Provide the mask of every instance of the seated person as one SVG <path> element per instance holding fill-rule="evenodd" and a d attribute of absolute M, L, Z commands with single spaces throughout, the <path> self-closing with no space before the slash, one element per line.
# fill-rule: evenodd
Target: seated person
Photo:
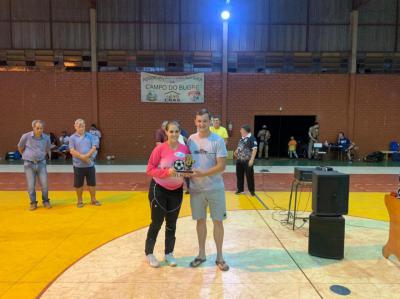
<path fill-rule="evenodd" d="M 343 132 L 339 132 L 338 136 L 337 145 L 342 148 L 340 149 L 345 152 L 349 161 L 352 161 L 352 157 L 351 155 L 353 150 L 355 146 L 355 143 L 351 142 L 347 137 L 346 138 Z"/>
<path fill-rule="evenodd" d="M 17 150 L 13 151 L 11 151 L 6 153 L 5 160 L 13 161 L 16 160 L 21 160 L 22 157 L 19 151 Z"/>
<path fill-rule="evenodd" d="M 102 136 L 101 132 L 100 131 L 95 124 L 92 124 L 90 128 L 89 132 L 94 138 L 97 150 L 98 152 L 100 148 L 100 143 Z"/>
<path fill-rule="evenodd" d="M 64 159 L 66 159 L 68 154 L 69 154 L 69 137 L 66 131 L 62 131 L 61 135 L 59 139 L 60 143 L 60 147 L 58 149 L 59 153 L 61 153 L 64 157 Z"/>
<path fill-rule="evenodd" d="M 58 142 L 57 138 L 54 133 L 50 132 L 49 135 L 51 144 L 50 149 L 49 156 L 49 160 L 56 159 L 57 159 L 57 153 L 59 153 L 58 146 Z M 52 154 L 55 153 L 55 155 Z"/>

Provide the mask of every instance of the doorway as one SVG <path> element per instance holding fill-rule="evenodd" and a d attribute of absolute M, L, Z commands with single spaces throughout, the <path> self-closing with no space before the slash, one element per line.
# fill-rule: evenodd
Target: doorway
<path fill-rule="evenodd" d="M 257 136 L 258 131 L 262 130 L 262 125 L 266 125 L 271 134 L 271 137 L 269 141 L 269 157 L 288 158 L 288 143 L 290 139 L 290 136 L 294 136 L 298 144 L 297 150 L 299 157 L 303 157 L 307 150 L 308 138 L 308 130 L 316 122 L 316 116 L 279 116 L 281 115 L 276 116 L 256 115 L 254 121 L 254 135 Z"/>

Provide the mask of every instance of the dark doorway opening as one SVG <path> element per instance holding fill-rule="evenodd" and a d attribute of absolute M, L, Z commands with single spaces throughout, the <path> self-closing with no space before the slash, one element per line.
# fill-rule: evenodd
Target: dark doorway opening
<path fill-rule="evenodd" d="M 290 139 L 290 136 L 294 136 L 298 144 L 297 151 L 301 158 L 306 151 L 308 142 L 308 129 L 316 122 L 316 116 L 274 116 L 256 115 L 254 122 L 254 135 L 257 136 L 258 131 L 262 129 L 262 125 L 266 125 L 271 134 L 271 138 L 269 141 L 269 157 L 280 157 L 284 158 L 288 157 L 288 143 Z"/>

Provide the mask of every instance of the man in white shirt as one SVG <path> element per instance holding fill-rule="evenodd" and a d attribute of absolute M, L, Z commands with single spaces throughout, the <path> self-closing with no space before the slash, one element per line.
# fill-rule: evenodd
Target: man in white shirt
<path fill-rule="evenodd" d="M 214 228 L 214 238 L 217 250 L 217 255 L 215 263 L 220 270 L 225 271 L 229 270 L 228 264 L 224 261 L 223 256 L 222 249 L 224 234 L 223 220 L 226 218 L 226 207 L 224 185 L 222 174 L 225 169 L 227 152 L 224 140 L 216 134 L 210 131 L 210 114 L 205 108 L 196 113 L 195 124 L 197 128 L 197 132 L 189 137 L 188 144 L 190 151 L 194 161 L 193 169 L 194 173 L 191 177 L 190 189 L 192 217 L 197 221 L 197 233 L 199 245 L 199 251 L 197 256 L 190 264 L 191 267 L 197 267 L 206 261 L 205 247 L 207 232 L 206 222 L 207 212 L 207 206 L 209 206 Z"/>

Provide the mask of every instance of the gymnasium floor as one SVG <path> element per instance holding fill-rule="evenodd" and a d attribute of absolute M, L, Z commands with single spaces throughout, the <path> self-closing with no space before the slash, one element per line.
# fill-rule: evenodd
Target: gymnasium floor
<path fill-rule="evenodd" d="M 173 268 L 165 266 L 154 270 L 145 263 L 143 250 L 146 231 L 150 218 L 146 191 L 149 178 L 144 173 L 144 165 L 98 165 L 98 198 L 103 204 L 100 208 L 86 205 L 82 210 L 75 207 L 75 194 L 72 190 L 72 167 L 68 165 L 49 165 L 50 196 L 53 206 L 51 210 L 40 208 L 33 212 L 28 211 L 28 198 L 25 188 L 25 180 L 21 165 L 0 164 L 0 298 L 177 298 L 338 298 L 342 297 L 361 298 L 400 298 L 400 264 L 394 257 L 387 260 L 381 256 L 382 246 L 386 243 L 388 234 L 388 216 L 384 203 L 384 195 L 396 189 L 398 181 L 398 167 L 337 165 L 335 169 L 351 174 L 349 214 L 346 219 L 345 259 L 340 261 L 312 257 L 307 254 L 308 224 L 298 219 L 295 232 L 284 223 L 293 171 L 292 165 L 276 166 L 271 164 L 256 166 L 256 180 L 257 198 L 246 195 L 234 196 L 235 184 L 234 166 L 229 166 L 224 176 L 227 193 L 228 219 L 225 223 L 225 257 L 232 269 L 224 274 L 214 267 L 215 253 L 210 225 L 207 243 L 208 261 L 198 269 L 192 269 L 187 265 L 197 252 L 195 225 L 190 216 L 189 198 L 186 194 L 177 229 L 176 255 L 179 267 Z M 311 194 L 305 188 L 301 193 L 299 215 L 308 216 L 311 205 Z M 347 296 L 338 295 L 330 289 L 333 285 L 345 286 L 351 293 Z M 163 250 L 163 233 L 160 232 L 155 254 L 161 259 Z"/>

